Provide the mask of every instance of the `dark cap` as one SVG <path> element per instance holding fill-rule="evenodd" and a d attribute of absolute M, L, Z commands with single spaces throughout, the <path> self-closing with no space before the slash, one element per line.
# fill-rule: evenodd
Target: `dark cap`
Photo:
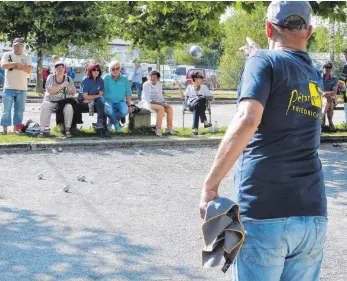
<path fill-rule="evenodd" d="M 24 43 L 25 43 L 23 39 L 19 38 L 15 38 L 13 41 L 13 46 L 18 45 L 24 45 Z"/>
<path fill-rule="evenodd" d="M 346 48 L 343 52 L 343 53 L 347 53 L 347 49 Z"/>
<path fill-rule="evenodd" d="M 307 29 L 309 25 L 311 25 L 312 8 L 308 1 L 272 1 L 268 7 L 267 14 L 267 20 L 272 23 L 279 26 L 286 28 L 293 29 Z M 291 25 L 287 23 L 287 19 L 292 16 L 298 16 L 302 18 L 304 22 L 299 24 Z"/>

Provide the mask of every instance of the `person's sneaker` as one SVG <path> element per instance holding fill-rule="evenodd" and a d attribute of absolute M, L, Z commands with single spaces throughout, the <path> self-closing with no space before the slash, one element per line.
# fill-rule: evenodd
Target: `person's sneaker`
<path fill-rule="evenodd" d="M 193 129 L 193 135 L 198 135 L 198 129 Z"/>
<path fill-rule="evenodd" d="M 118 133 L 122 132 L 121 131 L 121 128 L 119 122 L 118 122 L 113 126 L 115 127 L 115 131 Z"/>
<path fill-rule="evenodd" d="M 111 133 L 107 130 L 103 130 L 102 133 L 102 138 L 111 138 Z"/>
<path fill-rule="evenodd" d="M 329 125 L 329 131 L 332 132 L 336 132 L 336 130 L 333 124 L 331 125 Z"/>
<path fill-rule="evenodd" d="M 205 121 L 204 124 L 204 128 L 212 127 L 212 124 L 209 122 Z"/>
<path fill-rule="evenodd" d="M 70 129 L 67 129 L 65 132 L 65 137 L 67 138 L 71 138 L 72 136 L 71 131 L 70 133 Z"/>
<path fill-rule="evenodd" d="M 21 125 L 14 126 L 13 132 L 16 133 L 22 133 L 22 129 L 23 129 L 25 125 L 23 124 L 19 124 Z"/>
<path fill-rule="evenodd" d="M 166 133 L 170 135 L 175 135 L 178 133 L 172 129 L 166 129 Z"/>
<path fill-rule="evenodd" d="M 154 132 L 156 136 L 161 137 L 162 137 L 162 134 L 160 129 L 155 129 L 155 131 Z"/>
<path fill-rule="evenodd" d="M 2 134 L 7 134 L 8 132 L 8 127 L 7 126 L 3 126 L 3 130 Z"/>

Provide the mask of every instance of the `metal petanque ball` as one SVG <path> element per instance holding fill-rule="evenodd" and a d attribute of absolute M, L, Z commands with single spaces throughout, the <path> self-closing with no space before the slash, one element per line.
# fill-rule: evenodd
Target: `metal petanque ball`
<path fill-rule="evenodd" d="M 41 179 L 39 180 L 43 179 L 43 174 L 41 173 L 39 174 L 38 175 L 38 179 Z"/>
<path fill-rule="evenodd" d="M 55 153 L 53 154 L 57 153 L 57 150 L 53 148 L 52 151 L 52 153 Z"/>
<path fill-rule="evenodd" d="M 60 146 L 58 149 L 58 152 L 62 152 L 63 150 Z"/>
<path fill-rule="evenodd" d="M 83 182 L 85 182 L 86 178 L 85 176 L 80 176 L 80 179 L 79 180 Z"/>
<path fill-rule="evenodd" d="M 189 51 L 191 56 L 195 59 L 199 59 L 202 55 L 203 51 L 201 47 L 199 46 L 192 46 Z"/>
<path fill-rule="evenodd" d="M 69 192 L 69 185 L 65 185 L 63 188 L 64 193 L 65 192 Z"/>

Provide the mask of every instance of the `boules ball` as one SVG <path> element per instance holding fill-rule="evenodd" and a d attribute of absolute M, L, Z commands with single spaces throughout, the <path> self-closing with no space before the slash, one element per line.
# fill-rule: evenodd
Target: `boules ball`
<path fill-rule="evenodd" d="M 38 175 L 38 179 L 41 179 L 39 180 L 43 179 L 43 174 L 41 173 L 39 174 Z"/>
<path fill-rule="evenodd" d="M 190 55 L 195 59 L 199 59 L 202 55 L 203 51 L 201 47 L 199 46 L 192 46 L 190 49 Z"/>
<path fill-rule="evenodd" d="M 80 181 L 85 182 L 86 178 L 85 176 L 80 176 Z"/>
<path fill-rule="evenodd" d="M 69 192 L 69 185 L 65 185 L 63 188 L 64 193 L 65 192 Z"/>
<path fill-rule="evenodd" d="M 57 153 L 57 150 L 56 149 L 52 149 L 52 153 L 55 153 L 53 154 Z"/>
<path fill-rule="evenodd" d="M 58 152 L 62 152 L 63 150 L 60 146 L 58 149 Z"/>

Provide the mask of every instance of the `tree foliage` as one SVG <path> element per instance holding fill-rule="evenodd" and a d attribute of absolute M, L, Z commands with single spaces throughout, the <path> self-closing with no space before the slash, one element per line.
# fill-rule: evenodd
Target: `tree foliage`
<path fill-rule="evenodd" d="M 244 63 L 245 58 L 239 48 L 246 44 L 245 38 L 248 36 L 256 42 L 262 48 L 267 48 L 267 40 L 264 23 L 264 16 L 266 13 L 267 6 L 260 2 L 255 4 L 255 7 L 250 14 L 242 10 L 236 11 L 235 14 L 224 23 L 225 35 L 222 41 L 222 46 L 224 51 L 219 68 L 221 72 L 221 80 L 220 82 L 223 88 L 236 88 L 238 81 L 238 75 Z"/>
<path fill-rule="evenodd" d="M 16 37 L 24 37 L 27 41 L 31 49 L 37 52 L 38 59 L 37 82 L 37 87 L 40 91 L 41 81 L 41 75 L 42 59 L 43 55 L 52 51 L 52 49 L 60 50 L 61 54 L 66 52 L 70 45 L 80 46 L 86 44 L 86 42 L 100 42 L 100 44 L 106 43 L 108 35 L 112 35 L 112 27 L 113 17 L 108 13 L 107 2 L 98 1 L 84 2 L 68 1 L 64 2 L 56 1 L 18 1 L 14 2 L 0 2 L 0 32 L 6 35 L 9 41 Z"/>
<path fill-rule="evenodd" d="M 126 2 L 116 3 L 116 10 L 124 16 L 118 19 L 119 23 L 116 28 L 120 37 L 131 41 L 138 46 L 142 46 L 149 50 L 154 50 L 158 53 L 166 47 L 171 47 L 180 44 L 196 43 L 209 38 L 211 39 L 218 32 L 219 20 L 220 16 L 225 10 L 227 6 L 231 2 L 217 2 L 213 1 L 209 2 L 161 1 L 156 2 Z"/>

